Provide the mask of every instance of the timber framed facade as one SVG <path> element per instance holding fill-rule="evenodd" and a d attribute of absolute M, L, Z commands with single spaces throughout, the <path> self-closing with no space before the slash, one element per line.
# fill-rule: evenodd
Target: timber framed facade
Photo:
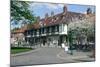
<path fill-rule="evenodd" d="M 39 18 L 41 17 L 37 17 L 37 21 L 33 24 L 31 24 L 31 28 L 27 27 L 29 26 L 27 25 L 22 28 L 24 28 L 24 32 L 22 32 L 24 35 L 25 40 L 27 44 L 31 44 L 32 46 L 36 45 L 43 46 L 51 46 L 56 47 L 61 46 L 62 43 L 67 43 L 68 29 L 68 25 L 69 23 L 73 23 L 79 21 L 81 21 L 85 19 L 90 16 L 94 16 L 94 15 L 91 10 L 87 10 L 86 12 L 88 13 L 85 14 L 79 13 L 68 11 L 67 7 L 68 6 L 64 5 L 62 13 L 56 14 L 56 16 L 52 10 L 51 15 L 50 17 L 47 12 L 45 15 L 45 18 L 41 19 Z"/>

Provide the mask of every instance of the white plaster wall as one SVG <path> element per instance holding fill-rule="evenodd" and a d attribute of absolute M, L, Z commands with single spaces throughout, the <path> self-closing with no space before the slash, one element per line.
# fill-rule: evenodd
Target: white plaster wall
<path fill-rule="evenodd" d="M 67 35 L 67 24 L 60 24 L 59 27 L 59 34 L 60 34 L 63 35 L 61 34 Z"/>

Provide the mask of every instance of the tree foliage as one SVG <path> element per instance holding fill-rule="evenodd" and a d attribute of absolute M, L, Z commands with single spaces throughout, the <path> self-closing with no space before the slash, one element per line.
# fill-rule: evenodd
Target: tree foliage
<path fill-rule="evenodd" d="M 28 21 L 26 22 L 31 22 L 35 21 L 35 17 L 33 16 L 31 11 L 29 10 L 29 6 L 30 2 L 26 1 L 11 1 L 11 21 L 15 21 L 19 22 L 21 20 Z"/>
<path fill-rule="evenodd" d="M 82 43 L 80 42 L 84 41 L 84 43 L 90 41 L 94 42 L 95 40 L 95 22 L 93 21 L 93 17 L 86 19 L 80 21 L 80 20 L 69 24 L 68 27 L 68 33 L 70 34 L 71 31 L 71 36 L 72 38 L 70 39 L 74 40 L 77 40 L 75 41 Z M 75 39 L 73 39 L 73 38 L 74 38 Z"/>

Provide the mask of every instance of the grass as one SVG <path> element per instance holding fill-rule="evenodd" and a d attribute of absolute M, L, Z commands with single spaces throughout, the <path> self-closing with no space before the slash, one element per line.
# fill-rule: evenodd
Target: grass
<path fill-rule="evenodd" d="M 18 47 L 15 47 L 11 48 L 11 54 L 21 53 L 22 52 L 26 52 L 32 50 L 32 48 L 26 48 Z"/>

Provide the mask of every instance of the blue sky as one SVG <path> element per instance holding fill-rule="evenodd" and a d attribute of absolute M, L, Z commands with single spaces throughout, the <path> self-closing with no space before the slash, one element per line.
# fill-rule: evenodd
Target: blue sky
<path fill-rule="evenodd" d="M 85 5 L 81 5 L 69 4 L 65 5 L 67 4 L 60 4 L 46 3 L 32 3 L 30 6 L 30 10 L 32 11 L 35 16 L 41 16 L 39 17 L 44 18 L 46 12 L 47 13 L 50 15 L 52 10 L 54 13 L 55 14 L 63 12 L 63 6 L 66 5 L 68 10 L 69 11 L 81 13 L 86 13 L 87 8 L 91 8 L 94 12 L 95 10 L 95 6 Z"/>
<path fill-rule="evenodd" d="M 40 16 L 40 18 L 44 18 L 46 13 L 48 13 L 50 17 L 50 15 L 53 10 L 54 14 L 57 14 L 63 12 L 63 6 L 66 5 L 68 10 L 69 11 L 81 13 L 86 13 L 87 8 L 91 8 L 93 11 L 94 13 L 95 9 L 95 6 L 85 5 L 81 5 L 69 4 L 65 5 L 67 4 L 61 4 L 47 3 L 38 3 L 32 2 L 34 3 L 31 3 L 29 8 L 35 16 Z M 16 25 L 11 25 L 11 27 L 12 29 L 16 27 L 20 27 L 21 23 L 17 25 L 15 24 Z"/>

